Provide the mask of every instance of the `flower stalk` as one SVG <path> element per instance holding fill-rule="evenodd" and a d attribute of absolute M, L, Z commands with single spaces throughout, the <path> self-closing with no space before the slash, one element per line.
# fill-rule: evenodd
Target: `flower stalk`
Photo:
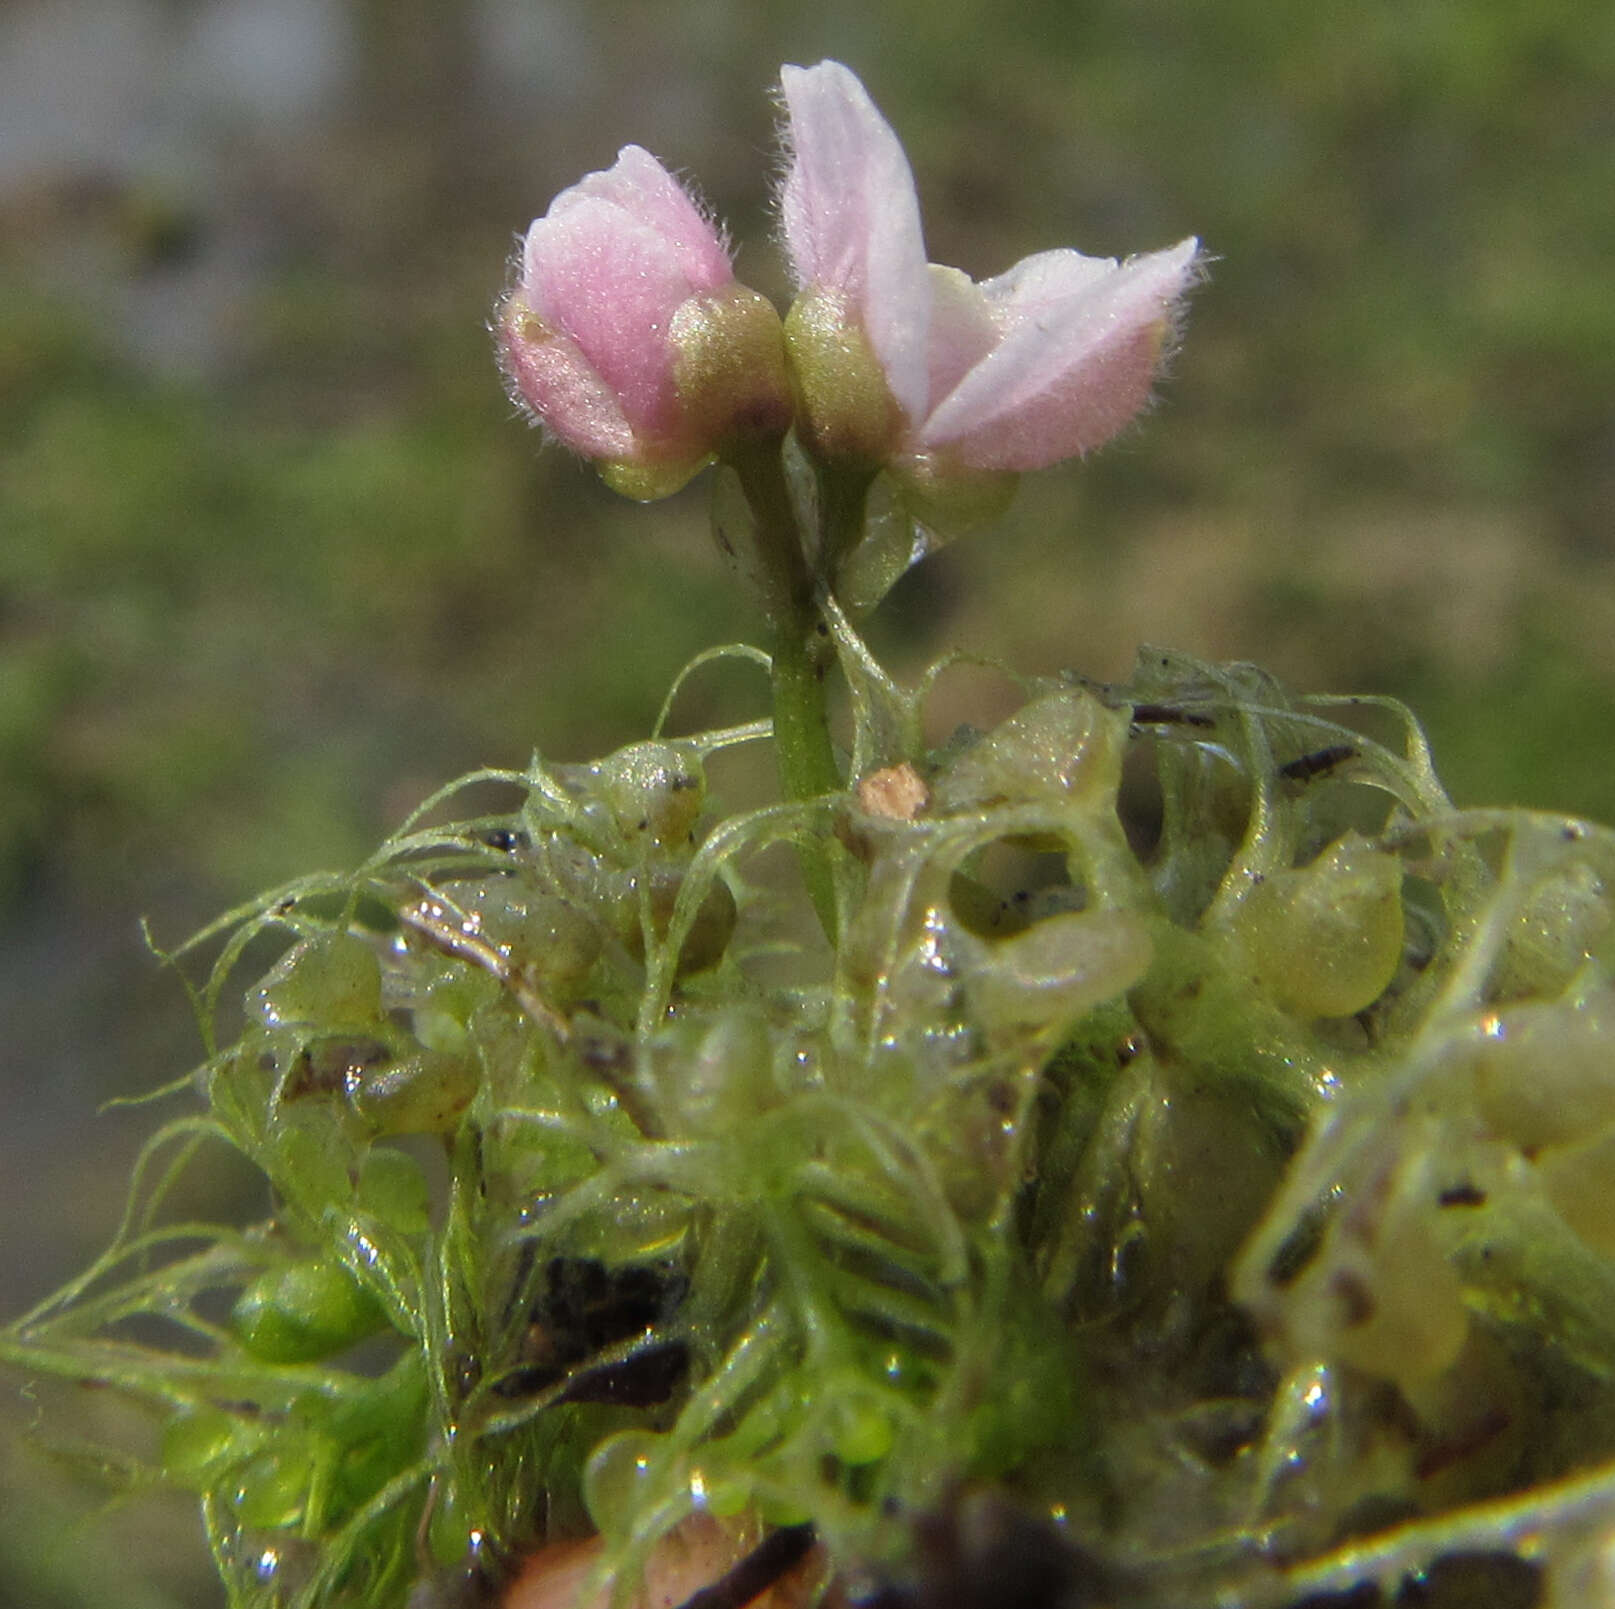
<path fill-rule="evenodd" d="M 825 682 L 832 656 L 822 602 L 835 595 L 851 617 L 867 613 L 916 558 L 1003 509 L 1020 472 L 1084 453 L 1118 432 L 1142 408 L 1199 250 L 1195 240 L 1122 264 L 1065 250 L 1042 253 L 979 285 L 960 271 L 927 263 L 915 181 L 898 138 L 849 69 L 830 62 L 781 70 L 788 163 L 779 198 L 785 251 L 798 292 L 785 316 L 733 277 L 725 237 L 685 188 L 646 150 L 626 145 L 611 170 L 590 174 L 557 197 L 524 236 L 517 277 L 495 316 L 500 359 L 513 400 L 556 438 L 592 462 L 610 487 L 642 501 L 668 495 L 714 461 L 732 471 L 748 509 L 744 533 L 715 524 L 721 544 L 735 551 L 769 627 L 779 782 L 786 801 L 817 799 L 843 788 L 828 724 Z M 826 932 L 835 933 L 828 839 L 804 851 L 804 871 Z M 806 460 L 814 495 L 794 497 L 785 452 Z"/>
<path fill-rule="evenodd" d="M 736 474 L 751 514 L 753 574 L 758 582 L 758 600 L 769 623 L 772 700 L 776 765 L 783 798 L 789 801 L 804 801 L 839 792 L 844 785 L 830 736 L 826 682 L 831 661 L 830 640 L 819 603 L 820 585 L 809 565 L 779 446 L 751 443 L 731 452 L 726 461 Z M 833 884 L 826 845 L 821 841 L 801 846 L 802 873 L 821 924 L 833 940 L 837 928 Z"/>

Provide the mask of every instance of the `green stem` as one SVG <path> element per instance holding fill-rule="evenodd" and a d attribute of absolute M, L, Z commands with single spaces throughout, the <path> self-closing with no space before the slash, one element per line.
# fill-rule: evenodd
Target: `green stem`
<path fill-rule="evenodd" d="M 775 752 L 782 793 L 788 801 L 809 800 L 840 791 L 843 782 L 830 739 L 825 683 L 831 658 L 829 636 L 818 604 L 816 581 L 807 563 L 777 444 L 745 448 L 730 458 L 755 519 L 756 553 L 763 605 L 772 627 L 771 655 Z M 804 880 L 825 933 L 834 941 L 837 929 L 834 886 L 827 846 L 822 841 L 802 844 L 800 852 Z"/>
<path fill-rule="evenodd" d="M 799 626 L 817 621 L 813 579 L 806 560 L 778 443 L 748 443 L 731 452 L 727 460 L 737 477 L 752 515 L 754 577 L 760 588 L 760 602 L 771 624 L 779 631 L 794 621 Z"/>
<path fill-rule="evenodd" d="M 831 745 L 825 692 L 828 667 L 823 629 L 817 622 L 807 629 L 777 629 L 772 646 L 772 678 L 775 746 L 782 789 L 788 800 L 805 800 L 840 791 L 844 784 Z"/>
<path fill-rule="evenodd" d="M 864 534 L 867 499 L 877 472 L 870 468 L 837 465 L 825 467 L 820 476 L 821 524 L 819 548 L 823 573 L 827 579 L 837 575 L 842 562 Z"/>

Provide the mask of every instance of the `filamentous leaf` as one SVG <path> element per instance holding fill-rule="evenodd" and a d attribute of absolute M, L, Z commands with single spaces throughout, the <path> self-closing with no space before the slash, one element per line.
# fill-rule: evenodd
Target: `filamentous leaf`
<path fill-rule="evenodd" d="M 761 1581 L 774 1535 L 881 1603 L 933 1609 L 942 1576 L 982 1583 L 1013 1554 L 1132 1605 L 1405 1602 L 1413 1580 L 1476 1594 L 1541 1589 L 1540 1602 L 1582 1603 L 1615 1531 L 1615 1229 L 1606 1182 L 1615 1149 L 1615 834 L 1568 819 L 1450 806 L 1413 718 L 1385 700 L 1294 699 L 1261 671 L 1146 651 L 1130 686 L 1047 679 L 997 728 L 923 747 L 924 696 L 880 672 L 832 612 L 854 696 L 853 781 L 846 794 L 714 818 L 706 767 L 762 727 L 636 744 L 596 763 L 477 774 L 509 807 L 453 821 L 449 787 L 353 874 L 302 879 L 209 930 L 218 958 L 193 994 L 204 1015 L 203 1113 L 170 1121 L 147 1148 L 118 1240 L 85 1276 L 0 1334 L 7 1362 L 110 1388 L 152 1411 L 160 1476 L 197 1494 L 230 1601 L 247 1609 L 384 1609 L 497 1587 L 527 1553 L 589 1534 L 592 1580 L 652 1578 L 680 1547 Z M 162 1205 L 201 1145 L 224 1143 L 264 1174 L 272 1215 L 248 1226 L 165 1223 Z M 843 920 L 827 951 L 804 899 L 778 884 L 778 845 L 830 844 Z M 213 1019 L 239 990 L 245 1025 L 227 1045 Z M 260 978 L 242 972 L 270 938 L 282 946 Z"/>

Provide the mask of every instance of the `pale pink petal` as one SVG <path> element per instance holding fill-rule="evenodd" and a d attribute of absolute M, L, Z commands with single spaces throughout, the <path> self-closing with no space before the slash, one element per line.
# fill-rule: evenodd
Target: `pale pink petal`
<path fill-rule="evenodd" d="M 929 271 L 932 290 L 931 311 L 927 352 L 929 397 L 944 398 L 958 385 L 966 373 L 990 353 L 1001 336 L 990 304 L 982 289 L 960 270 L 932 264 Z"/>
<path fill-rule="evenodd" d="M 692 286 L 661 235 L 605 200 L 584 196 L 533 224 L 527 236 L 522 294 L 543 320 L 567 333 L 620 403 L 621 410 L 638 434 L 667 437 L 676 427 L 677 410 L 667 336 L 672 315 L 691 293 Z"/>
<path fill-rule="evenodd" d="M 623 146 L 612 169 L 590 174 L 553 200 L 548 215 L 551 219 L 586 197 L 614 203 L 630 218 L 659 235 L 674 256 L 694 291 L 710 291 L 728 283 L 732 275 L 730 260 L 721 235 L 688 194 L 655 157 L 637 145 Z"/>
<path fill-rule="evenodd" d="M 557 332 L 539 333 L 527 325 L 531 315 L 515 296 L 501 309 L 496 333 L 500 363 L 513 401 L 543 421 L 560 441 L 589 459 L 619 460 L 629 456 L 634 447 L 634 433 L 615 396 L 571 339 Z"/>
<path fill-rule="evenodd" d="M 780 77 L 789 121 L 785 135 L 790 161 L 780 196 L 784 241 L 798 285 L 843 296 L 877 357 L 891 393 L 912 421 L 923 417 L 927 396 L 926 332 L 930 314 L 930 291 L 917 195 L 903 147 L 854 74 L 839 62 L 825 61 L 812 68 L 784 66 Z"/>
<path fill-rule="evenodd" d="M 644 460 L 692 451 L 674 382 L 670 330 L 675 313 L 693 296 L 715 292 L 733 283 L 729 259 L 719 232 L 672 176 L 642 147 L 626 146 L 610 170 L 589 175 L 555 198 L 545 216 L 532 224 L 524 242 L 520 281 L 500 312 L 500 358 L 516 400 L 538 416 L 559 438 L 591 458 Z"/>
<path fill-rule="evenodd" d="M 1174 248 L 1133 259 L 1118 267 L 1074 254 L 1044 253 L 993 282 L 993 305 L 1004 339 L 928 416 L 915 445 L 922 451 L 944 450 L 970 468 L 1027 471 L 1087 452 L 1114 436 L 1146 403 L 1158 358 L 1178 301 L 1192 282 L 1198 243 L 1191 239 Z"/>
<path fill-rule="evenodd" d="M 994 311 L 1004 332 L 1027 317 L 1035 316 L 1051 303 L 1063 302 L 1105 280 L 1120 267 L 1116 259 L 1086 256 L 1068 247 L 1031 254 L 1002 274 L 980 282 L 980 290 Z"/>

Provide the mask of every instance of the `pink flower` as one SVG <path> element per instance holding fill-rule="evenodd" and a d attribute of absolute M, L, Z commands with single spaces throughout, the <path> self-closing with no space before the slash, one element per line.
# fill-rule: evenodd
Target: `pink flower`
<path fill-rule="evenodd" d="M 1066 250 L 1043 251 L 984 283 L 926 261 L 913 176 L 897 138 L 850 69 L 829 61 L 807 69 L 788 66 L 781 70 L 790 160 L 780 199 L 785 243 L 798 284 L 814 306 L 815 349 L 797 362 L 813 437 L 835 440 L 836 390 L 846 391 L 845 378 L 822 355 L 832 344 L 825 332 L 839 320 L 843 353 L 850 333 L 863 339 L 899 415 L 890 449 L 897 458 L 990 471 L 1026 471 L 1085 453 L 1113 437 L 1144 405 L 1180 299 L 1196 277 L 1197 240 L 1119 263 Z"/>
<path fill-rule="evenodd" d="M 764 300 L 735 282 L 723 238 L 677 181 L 645 149 L 629 144 L 609 171 L 592 173 L 557 196 L 525 236 L 517 281 L 497 312 L 496 331 L 501 361 L 513 399 L 575 451 L 618 472 L 634 495 L 658 495 L 694 473 L 736 424 L 785 427 L 787 402 L 776 313 Z M 735 368 L 747 370 L 749 383 L 736 383 Z"/>

